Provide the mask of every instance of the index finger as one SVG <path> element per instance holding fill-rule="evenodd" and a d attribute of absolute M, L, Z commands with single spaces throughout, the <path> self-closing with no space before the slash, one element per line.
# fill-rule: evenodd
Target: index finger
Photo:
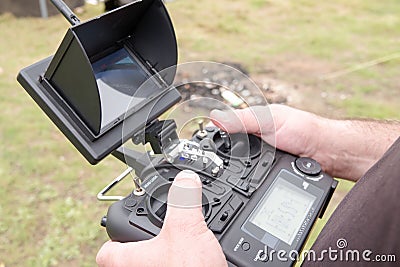
<path fill-rule="evenodd" d="M 270 112 L 268 107 L 255 106 L 255 107 L 248 108 L 235 110 L 229 110 L 225 111 L 215 110 L 211 111 L 210 116 L 213 123 L 218 127 L 230 133 L 239 133 L 239 132 L 259 135 L 260 136 L 264 134 L 270 133 L 275 130 L 274 123 Z"/>

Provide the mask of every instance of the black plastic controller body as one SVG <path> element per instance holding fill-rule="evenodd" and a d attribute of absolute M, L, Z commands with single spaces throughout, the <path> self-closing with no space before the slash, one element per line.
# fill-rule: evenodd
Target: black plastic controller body
<path fill-rule="evenodd" d="M 215 166 L 209 167 L 199 158 L 181 154 L 171 161 L 161 156 L 148 159 L 152 163 L 135 172 L 142 181 L 141 188 L 147 192 L 140 196 L 133 193 L 110 206 L 105 223 L 108 234 L 112 240 L 123 242 L 145 240 L 156 236 L 160 231 L 167 207 L 166 202 L 168 190 L 176 174 L 183 169 L 190 169 L 198 173 L 203 184 L 203 213 L 208 226 L 220 242 L 229 264 L 233 266 L 292 266 L 293 260 L 281 261 L 271 257 L 270 252 L 283 250 L 289 253 L 295 251 L 300 252 L 317 217 L 322 215 L 336 186 L 337 182 L 322 171 L 318 163 L 308 158 L 299 158 L 275 149 L 262 141 L 256 136 L 244 134 L 232 134 L 227 142 L 225 133 L 214 127 L 208 127 L 200 133 L 195 134 L 191 140 L 205 150 L 214 151 L 223 162 L 221 170 L 212 172 Z"/>

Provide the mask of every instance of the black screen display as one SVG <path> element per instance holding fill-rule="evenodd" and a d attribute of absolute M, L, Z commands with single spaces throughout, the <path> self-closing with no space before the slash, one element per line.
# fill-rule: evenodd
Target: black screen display
<path fill-rule="evenodd" d="M 144 102 L 148 98 L 162 89 L 151 79 L 149 81 L 150 76 L 130 53 L 125 48 L 121 48 L 93 63 L 92 66 L 99 92 L 101 104 L 101 130 L 108 128 L 123 117 L 125 113 Z M 145 82 L 146 86 L 138 90 Z"/>

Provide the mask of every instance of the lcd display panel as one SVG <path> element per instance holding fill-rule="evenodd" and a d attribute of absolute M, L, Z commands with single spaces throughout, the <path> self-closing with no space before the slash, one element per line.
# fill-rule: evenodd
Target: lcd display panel
<path fill-rule="evenodd" d="M 160 86 L 152 79 L 150 74 L 146 72 L 142 66 L 138 63 L 137 59 L 124 48 L 120 48 L 92 64 L 93 69 L 99 92 L 101 104 L 101 131 L 112 126 L 115 123 L 122 119 L 126 113 L 146 102 L 147 99 L 161 90 Z M 140 88 L 146 81 L 145 88 Z"/>
<path fill-rule="evenodd" d="M 295 237 L 317 197 L 297 186 L 280 177 L 278 177 L 271 189 L 262 200 L 249 219 L 250 222 L 258 227 L 290 245 L 292 244 Z"/>

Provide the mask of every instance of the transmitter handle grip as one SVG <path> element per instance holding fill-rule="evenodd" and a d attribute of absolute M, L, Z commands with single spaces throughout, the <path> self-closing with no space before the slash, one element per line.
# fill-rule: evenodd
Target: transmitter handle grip
<path fill-rule="evenodd" d="M 61 0 L 51 0 L 52 3 L 57 9 L 68 21 L 73 26 L 81 23 L 79 19 L 67 5 Z"/>
<path fill-rule="evenodd" d="M 130 211 L 124 208 L 124 200 L 120 200 L 112 204 L 109 208 L 106 218 L 103 222 L 108 234 L 112 241 L 125 242 L 132 242 L 136 241 L 147 240 L 153 238 L 154 236 L 150 234 L 140 230 L 129 223 L 129 219 Z"/>

